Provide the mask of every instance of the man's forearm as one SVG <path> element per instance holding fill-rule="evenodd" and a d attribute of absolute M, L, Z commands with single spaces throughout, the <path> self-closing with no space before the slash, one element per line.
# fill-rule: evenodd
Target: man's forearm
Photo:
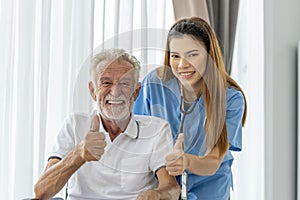
<path fill-rule="evenodd" d="M 160 194 L 160 199 L 163 200 L 178 200 L 178 199 L 180 192 L 181 191 L 179 186 L 177 185 L 179 184 L 168 184 L 170 185 L 163 186 L 157 189 L 156 189 Z"/>
<path fill-rule="evenodd" d="M 159 181 L 159 185 L 157 189 L 154 189 L 160 193 L 160 199 L 163 200 L 178 200 L 179 195 L 181 190 L 179 186 L 176 181 L 175 177 L 169 175 L 165 168 L 162 168 L 158 170 L 157 175 Z"/>
<path fill-rule="evenodd" d="M 66 157 L 46 170 L 39 180 L 36 184 L 34 189 L 35 191 L 36 198 L 40 200 L 44 200 L 49 199 L 59 192 L 64 186 L 75 171 L 76 171 L 85 163 L 84 159 L 82 159 L 78 153 L 78 148 L 76 148 L 72 150 L 72 151 L 68 153 Z"/>

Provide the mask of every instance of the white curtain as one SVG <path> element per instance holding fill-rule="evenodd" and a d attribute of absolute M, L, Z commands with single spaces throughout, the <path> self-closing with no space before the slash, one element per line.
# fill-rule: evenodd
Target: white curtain
<path fill-rule="evenodd" d="M 163 63 L 163 59 L 165 44 L 165 38 L 169 29 L 174 22 L 174 16 L 172 4 L 172 0 L 128 0 L 124 1 L 118 0 L 113 1 L 109 0 L 95 1 L 95 12 L 94 29 L 95 33 L 94 38 L 94 47 L 96 52 L 104 48 L 118 47 L 127 49 L 140 60 L 142 65 L 141 72 L 141 79 L 151 70 Z"/>
<path fill-rule="evenodd" d="M 0 157 L 0 199 L 12 199 L 19 200 L 23 198 L 33 196 L 33 186 L 43 171 L 57 133 L 65 117 L 71 112 L 88 111 L 93 108 L 89 97 L 87 84 L 88 78 L 87 61 L 93 50 L 109 46 L 125 47 L 138 57 L 142 63 L 142 78 L 147 72 L 163 62 L 164 37 L 174 20 L 171 0 L 129 0 L 125 1 L 115 0 L 55 0 L 49 1 L 27 0 L 0 0 L 0 87 Z"/>
<path fill-rule="evenodd" d="M 0 193 L 1 199 L 19 199 L 32 196 L 34 183 L 44 168 L 46 158 L 45 154 L 49 145 L 54 140 L 54 136 L 66 114 L 72 110 L 72 97 L 74 82 L 79 71 L 81 62 L 92 51 L 92 37 L 93 1 L 77 1 L 67 0 L 63 1 L 55 0 L 51 1 L 19 0 L 12 0 L 8 1 L 2 0 L 1 5 L 0 41 L 1 91 L 1 119 L 0 152 L 1 156 L 0 169 Z"/>

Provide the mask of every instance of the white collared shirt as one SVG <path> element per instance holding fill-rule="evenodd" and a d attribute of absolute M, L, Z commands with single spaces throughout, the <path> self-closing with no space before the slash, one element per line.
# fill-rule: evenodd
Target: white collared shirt
<path fill-rule="evenodd" d="M 118 136 L 111 142 L 109 135 L 100 122 L 100 127 L 99 131 L 105 133 L 107 145 L 105 148 L 105 152 L 99 161 L 95 161 L 87 162 L 82 166 L 73 174 L 68 183 L 68 199 L 105 199 L 109 200 L 118 199 L 136 199 L 141 192 L 146 190 L 156 188 L 158 184 L 155 173 L 158 169 L 164 166 L 166 155 L 172 151 L 173 145 L 170 126 L 167 122 L 157 117 L 136 115 L 132 117 L 125 131 Z M 97 113 L 95 111 L 90 115 L 76 114 L 69 117 L 60 131 L 55 145 L 50 157 L 58 157 L 62 158 L 72 149 L 81 142 L 90 127 L 93 117 Z"/>

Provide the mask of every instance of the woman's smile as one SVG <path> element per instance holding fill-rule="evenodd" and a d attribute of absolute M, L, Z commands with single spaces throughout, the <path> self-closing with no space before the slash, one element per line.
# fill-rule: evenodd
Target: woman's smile
<path fill-rule="evenodd" d="M 195 71 L 191 71 L 187 72 L 180 72 L 178 73 L 182 79 L 188 79 L 192 78 L 195 73 Z"/>

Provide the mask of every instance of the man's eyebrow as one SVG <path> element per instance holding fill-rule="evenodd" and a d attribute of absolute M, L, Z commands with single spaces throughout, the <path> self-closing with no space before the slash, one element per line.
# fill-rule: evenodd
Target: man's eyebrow
<path fill-rule="evenodd" d="M 129 81 L 133 79 L 130 77 L 123 77 L 119 79 L 122 80 L 129 80 Z"/>
<path fill-rule="evenodd" d="M 106 80 L 110 80 L 112 78 L 106 77 L 100 77 L 99 80 L 101 81 Z"/>
<path fill-rule="evenodd" d="M 130 77 L 129 77 L 123 76 L 125 77 L 122 77 L 118 80 L 121 81 L 130 81 L 134 80 Z M 102 81 L 109 80 L 113 80 L 109 77 L 100 77 L 99 80 Z"/>

